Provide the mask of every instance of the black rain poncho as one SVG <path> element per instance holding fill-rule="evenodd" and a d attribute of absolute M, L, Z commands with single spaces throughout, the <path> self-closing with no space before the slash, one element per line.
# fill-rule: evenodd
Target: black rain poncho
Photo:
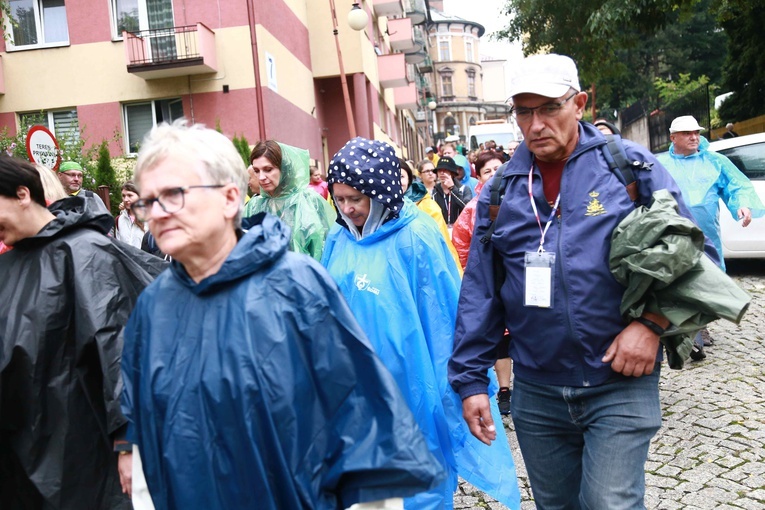
<path fill-rule="evenodd" d="M 722 318 L 738 323 L 749 306 L 750 296 L 742 290 L 710 259 L 704 253 L 704 234 L 694 223 L 678 214 L 676 201 L 666 189 L 654 192 L 651 206 L 637 208 L 621 222 L 613 233 L 610 256 L 610 269 L 615 278 L 626 287 L 620 309 L 625 319 L 640 317 L 645 311 L 665 316 L 673 326 L 662 338 L 671 368 L 681 368 L 692 347 L 692 335 L 710 322 Z"/>
<path fill-rule="evenodd" d="M 112 216 L 87 197 L 70 197 L 52 204 L 50 209 L 57 217 L 34 236 L 18 242 L 12 251 L 0 256 L 0 475 L 0 509 L 98 510 L 131 509 L 130 500 L 122 494 L 110 435 L 127 423 L 119 408 L 119 365 L 122 346 L 121 331 L 141 291 L 165 265 L 162 260 L 106 236 L 113 224 Z"/>

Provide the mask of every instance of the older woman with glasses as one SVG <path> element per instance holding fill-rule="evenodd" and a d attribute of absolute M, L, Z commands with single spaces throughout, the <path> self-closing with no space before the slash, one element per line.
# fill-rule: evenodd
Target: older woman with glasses
<path fill-rule="evenodd" d="M 239 227 L 247 176 L 243 163 L 232 143 L 217 131 L 181 123 L 156 127 L 145 140 L 137 161 L 136 178 L 141 197 L 132 207 L 148 224 L 161 250 L 174 258 L 170 267 L 141 296 L 126 330 L 122 366 L 124 382 L 123 409 L 132 424 L 133 439 L 140 449 L 149 489 L 157 509 L 339 509 L 358 503 L 412 495 L 439 482 L 442 477 L 391 376 L 381 364 L 326 271 L 310 257 L 288 251 L 290 230 L 272 214 L 258 214 L 246 234 Z"/>

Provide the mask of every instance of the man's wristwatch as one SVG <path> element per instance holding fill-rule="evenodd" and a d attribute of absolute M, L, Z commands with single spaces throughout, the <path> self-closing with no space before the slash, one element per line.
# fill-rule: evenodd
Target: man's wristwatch
<path fill-rule="evenodd" d="M 661 327 L 660 325 L 653 321 L 644 317 L 638 317 L 633 319 L 633 320 L 642 324 L 647 327 L 658 336 L 662 336 L 666 332 L 666 328 Z"/>

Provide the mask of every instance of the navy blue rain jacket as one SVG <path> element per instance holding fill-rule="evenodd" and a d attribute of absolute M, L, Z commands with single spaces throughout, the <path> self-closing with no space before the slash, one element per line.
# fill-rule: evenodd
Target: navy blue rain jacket
<path fill-rule="evenodd" d="M 601 148 L 607 141 L 591 124 L 579 123 L 579 142 L 565 165 L 561 181 L 560 217 L 554 218 L 545 238 L 545 250 L 557 254 L 553 276 L 553 306 L 548 308 L 524 307 L 524 253 L 537 251 L 540 241 L 540 229 L 531 207 L 528 189 L 528 176 L 533 159 L 525 144 L 521 145 L 512 159 L 500 169 L 506 181 L 505 196 L 499 211 L 496 228 L 489 243 L 479 242 L 489 225 L 490 186 L 484 186 L 477 207 L 475 230 L 460 295 L 454 350 L 449 368 L 450 382 L 463 399 L 473 394 L 486 393 L 488 380 L 486 372 L 496 359 L 496 346 L 507 327 L 511 334 L 510 355 L 514 362 L 515 377 L 537 383 L 581 387 L 601 384 L 619 375 L 601 360 L 612 341 L 627 325 L 619 309 L 625 289 L 609 271 L 610 239 L 615 227 L 635 208 L 623 184 L 608 167 Z M 648 150 L 628 141 L 623 141 L 629 159 L 652 163 L 652 169 L 635 172 L 639 183 L 639 203 L 647 205 L 654 190 L 668 189 L 678 202 L 681 215 L 693 220 L 674 181 Z M 532 191 L 543 225 L 552 212 L 544 194 L 541 173 L 534 167 Z M 494 273 L 494 256 L 501 257 L 505 275 L 498 298 Z M 707 240 L 707 252 L 717 261 L 716 252 Z"/>
<path fill-rule="evenodd" d="M 157 510 L 180 509 L 228 510 L 343 509 L 357 502 L 409 496 L 440 483 L 444 476 L 436 459 L 432 456 L 396 384 L 371 347 L 334 282 L 318 263 L 306 255 L 287 252 L 291 231 L 276 217 L 263 214 L 240 240 L 218 272 L 196 284 L 177 261 L 142 294 L 126 329 L 122 366 L 124 382 L 123 411 L 131 423 L 131 434 L 140 448 L 147 483 Z"/>

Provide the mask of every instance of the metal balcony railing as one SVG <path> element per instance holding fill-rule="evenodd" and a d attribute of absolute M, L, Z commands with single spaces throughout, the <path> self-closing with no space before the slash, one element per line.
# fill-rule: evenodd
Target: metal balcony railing
<path fill-rule="evenodd" d="M 128 52 L 130 59 L 128 65 L 141 65 L 170 63 L 203 58 L 199 48 L 197 33 L 198 25 L 171 27 L 159 29 L 145 30 L 137 32 L 128 32 L 125 41 L 129 45 Z"/>

